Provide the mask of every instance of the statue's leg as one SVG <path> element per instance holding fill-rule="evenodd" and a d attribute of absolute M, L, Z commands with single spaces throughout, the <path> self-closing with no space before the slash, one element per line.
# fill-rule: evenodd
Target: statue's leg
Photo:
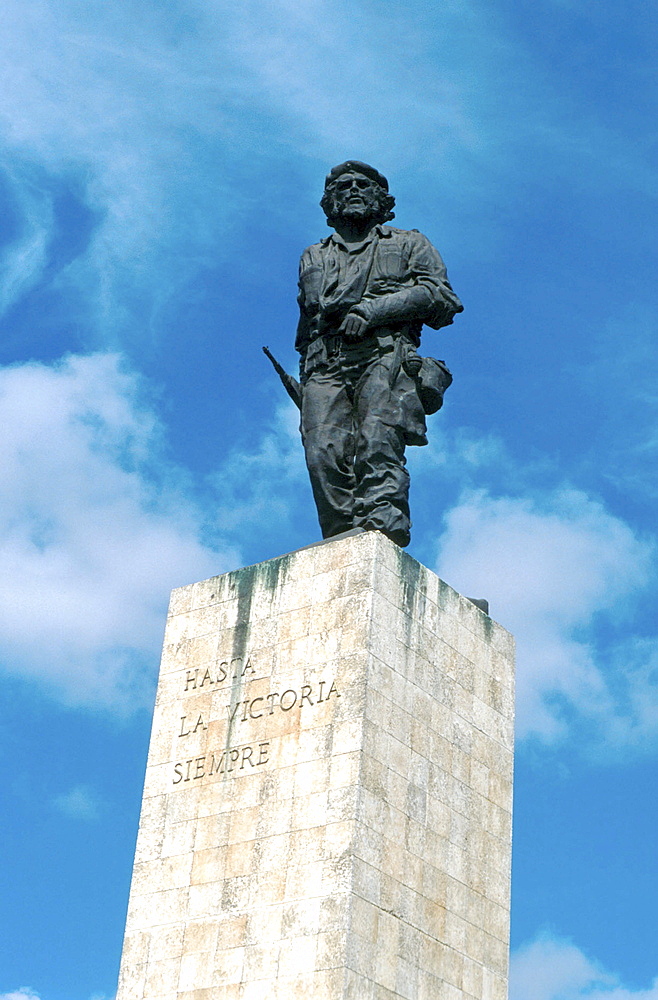
<path fill-rule="evenodd" d="M 386 359 L 375 362 L 364 372 L 357 389 L 356 403 L 355 456 L 355 524 L 362 527 L 381 530 L 400 546 L 408 545 L 410 539 L 409 480 L 404 453 L 405 447 L 400 401 L 389 385 L 389 367 Z"/>
<path fill-rule="evenodd" d="M 352 406 L 340 371 L 329 369 L 314 373 L 304 385 L 301 414 L 301 429 L 307 464 L 323 537 L 328 538 L 354 527 L 353 513 L 354 497 L 354 438 Z"/>

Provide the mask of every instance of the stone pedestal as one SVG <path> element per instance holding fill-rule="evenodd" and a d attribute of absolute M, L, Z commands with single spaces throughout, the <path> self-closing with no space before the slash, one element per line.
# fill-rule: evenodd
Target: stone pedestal
<path fill-rule="evenodd" d="M 508 966 L 512 772 L 513 640 L 499 625 L 376 531 L 319 545 L 172 592 L 147 770 L 117 1000 L 505 1000 Z"/>

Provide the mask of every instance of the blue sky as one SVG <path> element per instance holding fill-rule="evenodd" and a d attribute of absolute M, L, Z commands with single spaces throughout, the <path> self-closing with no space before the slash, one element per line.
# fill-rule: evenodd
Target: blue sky
<path fill-rule="evenodd" d="M 464 594 L 488 597 L 494 617 L 516 634 L 518 645 L 518 742 L 515 802 L 512 1000 L 658 1000 L 657 835 L 658 679 L 656 531 L 658 424 L 656 347 L 656 9 L 644 0 L 535 0 L 534 4 L 497 0 L 242 0 L 105 1 L 5 0 L 0 48 L 0 414 L 0 665 L 5 703 L 0 722 L 0 760 L 3 770 L 0 1000 L 109 1000 L 114 995 L 164 616 L 170 588 L 297 548 L 319 537 L 292 409 L 259 349 L 265 343 L 292 369 L 297 263 L 301 249 L 327 233 L 318 203 L 326 170 L 349 156 L 372 162 L 387 175 L 397 200 L 397 225 L 420 229 L 440 248 L 466 312 L 443 332 L 426 331 L 424 349 L 446 360 L 456 376 L 442 411 L 431 420 L 431 446 L 410 451 L 414 529 L 410 552 Z"/>

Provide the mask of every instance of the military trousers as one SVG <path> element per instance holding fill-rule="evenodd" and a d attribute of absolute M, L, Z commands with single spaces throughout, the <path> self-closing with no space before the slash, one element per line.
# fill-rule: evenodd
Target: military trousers
<path fill-rule="evenodd" d="M 403 421 L 399 396 L 391 382 L 394 353 L 392 345 L 385 350 L 371 341 L 366 343 L 342 344 L 311 373 L 302 387 L 301 430 L 307 464 L 323 537 L 327 538 L 356 527 L 381 530 L 401 546 L 408 545 L 410 534 L 409 495 L 409 475 L 406 469 Z"/>

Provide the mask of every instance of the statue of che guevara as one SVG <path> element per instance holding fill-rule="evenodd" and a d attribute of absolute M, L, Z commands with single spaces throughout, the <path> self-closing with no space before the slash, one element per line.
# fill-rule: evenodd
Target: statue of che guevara
<path fill-rule="evenodd" d="M 425 415 L 438 409 L 452 377 L 443 362 L 418 355 L 423 324 L 438 329 L 452 323 L 454 315 L 464 308 L 449 283 L 441 255 L 420 232 L 397 229 L 385 224 L 395 216 L 386 178 L 370 165 L 352 159 L 333 168 L 327 177 L 321 204 L 333 233 L 305 250 L 300 260 L 299 295 L 300 316 L 295 346 L 301 357 L 299 384 L 278 369 L 301 410 L 301 431 L 312 488 L 324 539 L 357 528 L 381 531 L 401 547 L 410 541 L 409 476 L 405 466 L 405 446 L 427 444 Z"/>

